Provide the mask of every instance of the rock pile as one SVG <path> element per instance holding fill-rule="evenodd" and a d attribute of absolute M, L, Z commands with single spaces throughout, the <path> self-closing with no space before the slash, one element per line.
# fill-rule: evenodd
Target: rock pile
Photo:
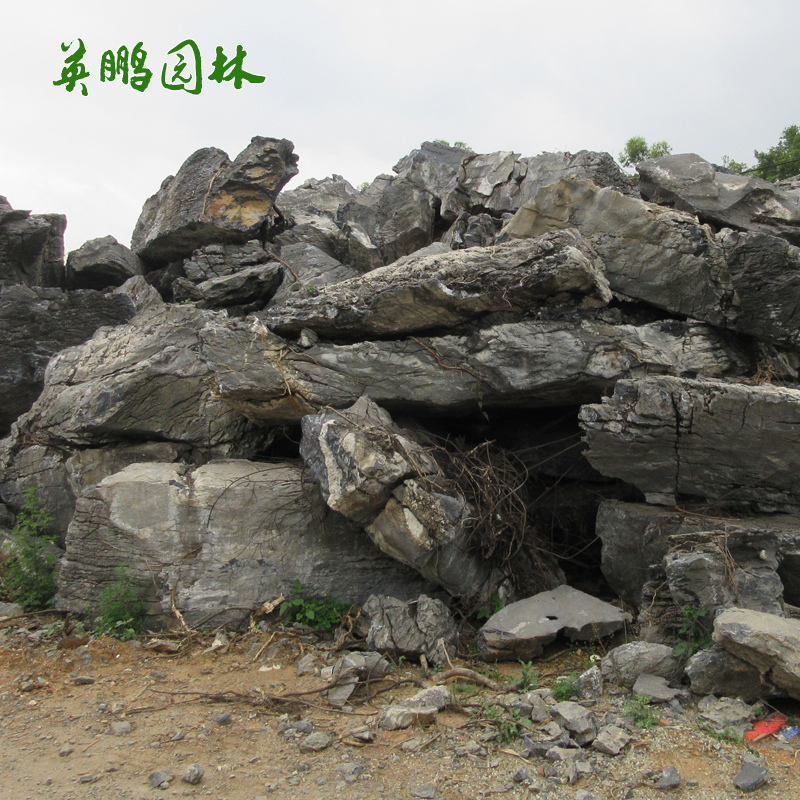
<path fill-rule="evenodd" d="M 668 156 L 641 165 L 638 187 L 605 153 L 481 154 L 427 142 L 360 191 L 338 175 L 281 192 L 298 168 L 291 141 L 256 137 L 235 160 L 211 147 L 193 154 L 144 206 L 129 250 L 107 236 L 63 257 L 63 217 L 15 211 L 0 197 L 0 376 L 5 398 L 0 419 L 0 520 L 8 520 L 33 487 L 65 549 L 57 601 L 60 608 L 86 612 L 123 562 L 147 597 L 152 623 L 178 612 L 193 622 L 212 616 L 235 623 L 300 580 L 308 591 L 361 603 L 374 593 L 409 602 L 432 592 L 490 612 L 569 582 L 600 593 L 602 580 L 630 607 L 649 641 L 699 650 L 687 672 L 697 690 L 724 693 L 745 675 L 757 676 L 761 693 L 785 692 L 800 698 L 800 621 L 800 491 L 798 487 L 800 296 L 800 189 L 722 173 L 696 155 Z M 522 629 L 492 618 L 483 631 L 484 647 L 513 654 L 538 652 L 546 626 L 537 625 L 531 641 L 509 643 Z M 576 596 L 567 614 L 583 632 L 621 625 L 626 614 Z M 558 607 L 552 628 L 572 631 Z"/>

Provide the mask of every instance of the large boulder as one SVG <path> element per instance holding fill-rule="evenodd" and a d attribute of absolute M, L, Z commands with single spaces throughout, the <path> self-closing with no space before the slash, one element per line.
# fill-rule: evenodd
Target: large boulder
<path fill-rule="evenodd" d="M 132 250 L 153 268 L 190 256 L 194 250 L 208 244 L 242 243 L 259 236 L 263 226 L 274 212 L 274 202 L 281 189 L 298 171 L 292 142 L 255 136 L 249 145 L 231 162 L 224 152 L 215 148 L 205 148 L 197 151 L 186 160 L 176 175 L 165 179 L 158 192 L 146 201 L 132 236 Z"/>
<path fill-rule="evenodd" d="M 458 173 L 464 158 L 472 158 L 474 154 L 470 150 L 437 142 L 426 141 L 408 155 L 399 160 L 392 170 L 401 177 L 406 178 L 419 188 L 438 198 L 442 197 Z"/>
<path fill-rule="evenodd" d="M 602 542 L 602 569 L 604 577 L 618 594 L 634 607 L 641 604 L 643 588 L 652 565 L 662 565 L 670 550 L 676 556 L 683 554 L 680 560 L 672 560 L 670 570 L 677 576 L 679 564 L 687 565 L 685 556 L 697 547 L 706 550 L 703 563 L 716 565 L 714 572 L 730 582 L 726 591 L 729 596 L 742 591 L 753 575 L 753 589 L 762 584 L 759 575 L 766 570 L 771 584 L 776 588 L 774 573 L 783 586 L 784 598 L 792 604 L 800 606 L 800 517 L 792 515 L 759 515 L 728 519 L 712 514 L 703 514 L 658 506 L 609 500 L 600 505 L 597 516 L 596 531 Z M 686 597 L 678 587 L 679 603 L 698 603 L 697 595 Z"/>
<path fill-rule="evenodd" d="M 63 237 L 66 226 L 66 217 L 61 214 L 32 214 L 26 210 L 14 210 L 5 197 L 0 196 L 0 281 L 7 284 L 21 283 L 29 286 L 64 287 L 64 246 Z"/>
<path fill-rule="evenodd" d="M 319 291 L 315 297 L 300 296 L 272 309 L 264 318 L 268 326 L 282 335 L 297 333 L 305 326 L 329 338 L 395 336 L 420 330 L 450 326 L 493 311 L 525 311 L 547 304 L 561 304 L 584 301 L 598 306 L 608 303 L 611 297 L 601 263 L 576 231 L 560 231 L 530 240 L 512 242 L 489 249 L 480 248 L 403 259 L 399 264 L 383 267 Z"/>
<path fill-rule="evenodd" d="M 103 587 L 114 584 L 116 567 L 122 563 L 147 599 L 154 622 L 170 623 L 173 603 L 191 626 L 212 619 L 214 624 L 238 623 L 283 592 L 287 597 L 297 579 L 309 595 L 329 595 L 349 603 L 363 602 L 377 585 L 401 598 L 416 597 L 427 589 L 426 583 L 370 545 L 366 536 L 344 518 L 328 511 L 313 483 L 304 480 L 302 465 L 293 462 L 268 464 L 233 459 L 195 467 L 184 464 L 135 463 L 86 490 L 79 499 L 67 536 L 66 553 L 59 576 L 58 608 L 79 612 L 91 612 Z"/>
<path fill-rule="evenodd" d="M 120 286 L 135 275 L 143 275 L 146 271 L 144 262 L 128 248 L 120 244 L 112 235 L 87 241 L 76 250 L 69 252 L 66 263 L 66 286 L 71 289 L 89 289 L 100 290 L 110 287 Z"/>
<path fill-rule="evenodd" d="M 631 180 L 619 167 L 609 154 L 582 150 L 575 154 L 559 152 L 541 154 L 533 157 L 523 158 L 513 152 L 498 152 L 487 154 L 472 154 L 465 157 L 455 178 L 442 196 L 442 217 L 451 222 L 462 212 L 485 211 L 496 217 L 515 212 L 522 206 L 533 199 L 541 188 L 568 177 L 592 182 L 601 187 L 609 186 L 629 194 L 633 193 Z"/>
<path fill-rule="evenodd" d="M 693 214 L 701 220 L 718 226 L 758 232 L 781 236 L 796 244 L 800 244 L 800 196 L 783 191 L 775 185 L 755 176 L 732 174 L 715 170 L 715 166 L 694 153 L 663 156 L 659 158 L 645 161 L 636 167 L 640 175 L 639 189 L 644 199 Z"/>
<path fill-rule="evenodd" d="M 752 385 L 661 376 L 619 381 L 612 396 L 580 410 L 580 421 L 586 432 L 587 458 L 599 472 L 630 482 L 644 492 L 649 502 L 673 505 L 682 497 L 724 504 L 751 504 L 765 512 L 800 513 L 800 486 L 795 478 L 800 465 L 800 390 L 768 385 Z"/>
<path fill-rule="evenodd" d="M 505 576 L 485 561 L 471 548 L 467 520 L 471 511 L 460 489 L 444 475 L 431 453 L 416 441 L 414 434 L 395 425 L 390 416 L 367 397 L 360 397 L 352 407 L 343 411 L 325 411 L 303 417 L 301 452 L 328 505 L 333 509 L 366 526 L 366 531 L 381 551 L 411 567 L 455 596 L 482 598 L 497 590 Z"/>
<path fill-rule="evenodd" d="M 320 341 L 302 351 L 251 321 L 205 328 L 202 355 L 216 371 L 215 394 L 252 419 L 294 422 L 324 406 L 347 407 L 364 393 L 387 409 L 432 414 L 467 413 L 498 406 L 541 407 L 593 401 L 622 377 L 657 372 L 682 374 L 739 375 L 749 369 L 749 357 L 727 337 L 703 325 L 673 321 L 638 325 L 605 323 L 598 314 L 561 309 L 549 315 L 544 309 L 539 318 L 489 324 L 455 335 L 367 341 L 343 345 Z"/>
<path fill-rule="evenodd" d="M 246 455 L 256 451 L 261 443 L 260 430 L 219 398 L 212 389 L 213 373 L 203 358 L 200 334 L 204 328 L 214 329 L 227 321 L 227 315 L 181 306 L 154 303 L 126 324 L 98 330 L 93 338 L 83 344 L 63 350 L 49 363 L 45 376 L 45 387 L 35 404 L 16 424 L 11 451 L 34 433 L 40 441 L 67 447 L 95 446 L 125 440 L 169 440 L 189 444 L 217 454 Z"/>
<path fill-rule="evenodd" d="M 784 690 L 792 697 L 800 700 L 800 620 L 777 617 L 771 614 L 736 608 L 731 608 L 720 614 L 714 621 L 713 639 L 733 655 L 755 666 L 767 681 Z"/>
<path fill-rule="evenodd" d="M 135 315 L 135 308 L 128 297 L 120 295 L 105 295 L 95 291 L 64 292 L 55 288 L 29 288 L 20 284 L 4 287 L 0 283 L 0 391 L 3 401 L 0 405 L 0 437 L 7 434 L 13 421 L 20 415 L 28 410 L 43 388 L 45 368 L 50 358 L 64 348 L 86 342 L 99 327 L 119 325 L 128 321 Z"/>
<path fill-rule="evenodd" d="M 724 325 L 735 299 L 723 250 L 708 227 L 700 224 L 689 214 L 672 210 L 625 195 L 612 188 L 601 188 L 590 181 L 567 178 L 541 189 L 532 200 L 523 205 L 502 231 L 500 239 L 534 237 L 551 230 L 576 227 L 603 259 L 611 289 L 673 313 Z"/>

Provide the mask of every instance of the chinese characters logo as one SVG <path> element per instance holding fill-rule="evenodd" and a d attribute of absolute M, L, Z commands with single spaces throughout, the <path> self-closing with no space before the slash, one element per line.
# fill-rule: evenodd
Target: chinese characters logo
<path fill-rule="evenodd" d="M 161 84 L 165 89 L 197 95 L 202 91 L 203 79 L 201 52 L 193 39 L 186 39 L 168 51 L 166 60 L 161 69 Z M 130 51 L 124 44 L 117 51 L 107 50 L 101 55 L 99 73 L 101 82 L 119 80 L 140 92 L 145 92 L 154 74 L 145 64 L 148 54 L 143 48 L 143 42 L 139 42 Z M 217 47 L 211 70 L 206 79 L 220 83 L 232 81 L 235 89 L 241 89 L 244 81 L 256 84 L 265 82 L 265 77 L 253 74 L 244 69 L 243 63 L 247 53 L 241 45 L 237 45 L 235 55 L 227 58 L 223 47 Z M 53 81 L 54 86 L 63 86 L 70 93 L 79 85 L 82 96 L 88 96 L 88 89 L 85 82 L 91 75 L 83 60 L 87 52 L 83 42 L 79 37 L 73 51 L 74 42 L 60 44 L 62 52 L 67 53 L 60 80 Z"/>

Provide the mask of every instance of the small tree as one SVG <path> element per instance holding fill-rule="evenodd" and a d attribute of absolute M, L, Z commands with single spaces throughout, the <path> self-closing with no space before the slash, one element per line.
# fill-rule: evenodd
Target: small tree
<path fill-rule="evenodd" d="M 792 125 L 785 128 L 777 145 L 764 152 L 755 151 L 755 156 L 757 160 L 757 164 L 753 174 L 772 182 L 800 174 L 800 127 Z"/>
<path fill-rule="evenodd" d="M 624 167 L 633 168 L 637 164 L 647 159 L 660 157 L 671 153 L 671 146 L 665 141 L 659 141 L 648 147 L 645 137 L 639 136 L 634 136 L 627 141 L 623 150 L 620 156 L 620 162 Z"/>

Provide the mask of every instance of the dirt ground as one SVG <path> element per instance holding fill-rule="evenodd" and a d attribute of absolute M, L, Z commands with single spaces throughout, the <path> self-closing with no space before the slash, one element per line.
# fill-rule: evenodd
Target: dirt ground
<path fill-rule="evenodd" d="M 380 706 L 419 690 L 413 681 L 432 684 L 439 676 L 402 664 L 387 681 L 358 690 L 376 695 L 369 702 L 354 701 L 352 710 L 335 710 L 315 690 L 325 684 L 320 674 L 297 676 L 297 660 L 309 651 L 331 656 L 299 635 L 258 631 L 232 637 L 229 645 L 212 650 L 212 635 L 175 639 L 177 654 L 147 650 L 148 638 L 126 643 L 105 637 L 85 642 L 49 636 L 46 617 L 22 627 L 0 629 L 0 796 L 5 800 L 81 798 L 129 798 L 140 800 L 168 797 L 217 798 L 221 800 L 363 798 L 474 798 L 488 796 L 568 798 L 602 800 L 614 798 L 687 798 L 709 800 L 741 796 L 732 783 L 747 747 L 718 739 L 700 730 L 691 712 L 662 715 L 662 724 L 651 730 L 636 729 L 633 742 L 617 757 L 586 755 L 597 762 L 595 770 L 570 786 L 544 758 L 522 759 L 520 739 L 501 744 L 488 740 L 498 725 L 475 711 L 497 697 L 485 687 L 444 712 L 430 726 L 390 732 L 375 729 Z M 793 800 L 800 797 L 800 764 L 793 746 L 768 737 L 749 748 L 764 758 L 771 780 L 752 794 L 764 800 Z M 562 646 L 537 664 L 541 686 L 586 664 L 586 652 Z M 302 752 L 306 734 L 285 726 L 302 721 L 301 729 L 329 733 L 333 742 L 321 752 Z M 653 786 L 664 768 L 673 765 L 681 772 L 681 786 L 666 793 Z M 519 664 L 484 666 L 457 662 L 492 675 L 499 682 L 509 681 Z M 153 789 L 148 777 L 158 770 L 175 776 L 168 786 Z M 593 710 L 601 716 L 607 704 L 622 702 L 622 689 L 599 700 Z M 196 785 L 181 780 L 192 764 L 199 764 L 205 772 Z M 294 691 L 311 692 L 288 701 L 268 702 L 267 697 Z M 367 725 L 375 740 L 366 744 L 351 733 Z M 513 780 L 522 767 L 532 778 L 527 783 Z"/>

